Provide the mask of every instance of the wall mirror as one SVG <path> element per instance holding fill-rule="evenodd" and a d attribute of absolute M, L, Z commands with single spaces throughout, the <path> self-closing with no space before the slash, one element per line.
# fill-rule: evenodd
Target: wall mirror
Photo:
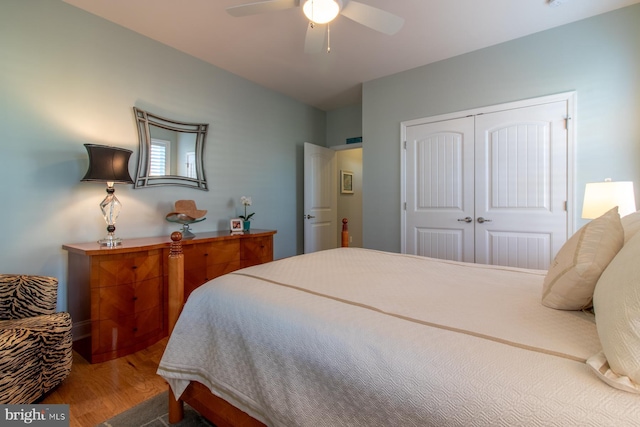
<path fill-rule="evenodd" d="M 133 188 L 145 188 L 172 185 L 188 187 L 208 191 L 204 168 L 203 154 L 209 124 L 199 124 L 179 122 L 158 116 L 134 107 L 139 139 L 139 154 L 137 175 Z"/>

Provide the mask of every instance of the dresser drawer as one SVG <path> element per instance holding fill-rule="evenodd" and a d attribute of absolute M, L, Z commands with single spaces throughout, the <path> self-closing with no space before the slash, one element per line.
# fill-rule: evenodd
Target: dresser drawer
<path fill-rule="evenodd" d="M 231 263 L 240 260 L 240 243 L 236 240 L 231 241 L 227 241 L 203 243 L 195 245 L 185 245 L 183 248 L 185 269 L 204 268 L 209 265 Z"/>
<path fill-rule="evenodd" d="M 241 265 L 240 258 L 240 244 L 238 240 L 222 240 L 224 241 L 202 243 L 183 246 L 184 260 L 184 293 L 186 299 L 194 289 L 206 282 L 222 275 L 239 269 Z"/>
<path fill-rule="evenodd" d="M 225 274 L 230 273 L 241 268 L 240 260 L 235 260 L 231 262 L 220 263 L 208 265 L 207 270 L 207 276 L 205 281 L 208 281 Z"/>
<path fill-rule="evenodd" d="M 156 277 L 148 280 L 121 285 L 97 288 L 92 291 L 98 295 L 91 300 L 97 300 L 97 313 L 92 317 L 102 320 L 106 319 L 126 316 L 155 307 L 160 307 L 163 303 L 163 288 L 162 277 Z"/>
<path fill-rule="evenodd" d="M 93 346 L 92 351 L 92 355 L 115 352 L 115 351 L 129 347 L 134 343 L 135 316 L 134 313 L 130 315 L 106 319 L 94 322 L 92 334 L 93 338 L 92 342 Z"/>
<path fill-rule="evenodd" d="M 242 241 L 241 250 L 242 267 L 260 264 L 272 261 L 273 259 L 273 240 L 271 236 L 264 237 L 258 237 Z"/>
<path fill-rule="evenodd" d="M 96 279 L 91 281 L 92 287 L 115 286 L 130 283 L 161 276 L 162 270 L 161 250 L 155 250 L 146 252 L 138 252 L 127 254 L 110 255 L 97 257 L 94 261 L 97 265 L 91 273 L 97 275 Z"/>
<path fill-rule="evenodd" d="M 98 321 L 94 323 L 93 332 L 94 338 L 92 352 L 96 357 L 95 361 L 107 360 L 137 351 L 148 346 L 150 342 L 158 341 L 163 335 L 163 312 L 160 306 L 151 309 L 128 315 Z"/>

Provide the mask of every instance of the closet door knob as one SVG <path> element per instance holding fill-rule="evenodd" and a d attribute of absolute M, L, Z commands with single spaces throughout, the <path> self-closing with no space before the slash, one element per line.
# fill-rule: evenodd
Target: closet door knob
<path fill-rule="evenodd" d="M 493 221 L 490 219 L 486 219 L 482 217 L 478 217 L 477 220 L 478 223 L 491 222 Z"/>
<path fill-rule="evenodd" d="M 468 216 L 462 219 L 459 219 L 456 221 L 463 222 L 469 223 L 473 221 L 471 217 Z"/>

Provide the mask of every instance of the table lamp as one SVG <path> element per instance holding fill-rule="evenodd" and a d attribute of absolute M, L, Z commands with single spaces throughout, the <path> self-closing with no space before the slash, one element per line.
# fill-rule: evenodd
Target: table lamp
<path fill-rule="evenodd" d="M 586 183 L 582 214 L 582 218 L 589 219 L 593 219 L 597 218 L 617 205 L 620 218 L 636 211 L 635 194 L 634 196 L 633 182 L 627 181 L 614 182 L 607 178 L 604 182 Z"/>
<path fill-rule="evenodd" d="M 132 153 L 131 150 L 108 146 L 89 144 L 84 144 L 89 156 L 89 167 L 84 177 L 81 181 L 87 181 L 106 182 L 107 187 L 106 191 L 107 195 L 104 200 L 100 203 L 100 207 L 107 226 L 107 237 L 98 241 L 102 246 L 113 247 L 120 245 L 122 240 L 114 236 L 115 228 L 115 223 L 121 210 L 122 205 L 116 197 L 114 183 L 127 183 L 132 184 L 133 182 L 128 169 L 129 159 Z"/>

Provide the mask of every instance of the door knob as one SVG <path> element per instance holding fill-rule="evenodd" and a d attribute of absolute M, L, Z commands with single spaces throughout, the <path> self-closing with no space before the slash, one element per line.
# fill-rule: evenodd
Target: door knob
<path fill-rule="evenodd" d="M 456 221 L 463 222 L 469 223 L 473 221 L 471 217 L 468 216 L 462 219 L 459 219 Z"/>
<path fill-rule="evenodd" d="M 490 219 L 486 219 L 482 217 L 478 217 L 477 220 L 478 223 L 491 222 L 493 221 Z"/>
<path fill-rule="evenodd" d="M 315 218 L 315 216 L 309 215 L 305 215 L 307 216 L 303 216 L 303 218 L 310 219 Z"/>

